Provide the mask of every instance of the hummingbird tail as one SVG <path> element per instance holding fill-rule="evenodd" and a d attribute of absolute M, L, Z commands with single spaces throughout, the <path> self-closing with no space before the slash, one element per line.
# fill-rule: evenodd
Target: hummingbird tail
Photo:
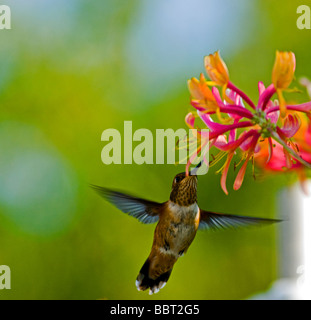
<path fill-rule="evenodd" d="M 139 274 L 137 277 L 136 282 L 136 286 L 138 291 L 144 291 L 150 288 L 149 291 L 150 296 L 154 293 L 156 293 L 165 286 L 169 278 L 172 271 L 172 269 L 162 274 L 155 279 L 150 278 L 149 275 L 150 263 L 149 258 L 148 258 L 141 269 Z"/>

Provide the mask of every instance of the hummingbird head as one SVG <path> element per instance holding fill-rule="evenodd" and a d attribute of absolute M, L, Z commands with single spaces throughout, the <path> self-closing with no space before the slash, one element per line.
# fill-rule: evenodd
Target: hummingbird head
<path fill-rule="evenodd" d="M 170 195 L 170 200 L 175 203 L 181 206 L 188 206 L 194 203 L 196 203 L 197 199 L 197 176 L 195 175 L 191 175 L 187 176 L 186 173 L 180 173 L 175 176 L 175 177 L 173 181 L 171 194 Z"/>

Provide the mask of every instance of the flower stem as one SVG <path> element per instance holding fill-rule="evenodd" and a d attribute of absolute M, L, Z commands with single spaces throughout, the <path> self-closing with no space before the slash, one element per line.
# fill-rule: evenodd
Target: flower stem
<path fill-rule="evenodd" d="M 276 132 L 271 129 L 268 129 L 270 132 L 274 140 L 275 140 L 284 147 L 285 150 L 289 152 L 290 155 L 302 164 L 309 168 L 311 168 L 311 163 L 308 162 L 303 159 L 294 151 L 286 144 L 284 140 L 280 138 L 280 137 Z"/>

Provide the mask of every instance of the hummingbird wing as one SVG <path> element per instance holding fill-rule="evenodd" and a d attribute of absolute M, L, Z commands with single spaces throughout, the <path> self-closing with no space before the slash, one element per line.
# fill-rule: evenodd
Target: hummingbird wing
<path fill-rule="evenodd" d="M 129 215 L 134 217 L 143 223 L 148 224 L 154 223 L 158 221 L 161 210 L 163 204 L 139 198 L 126 194 L 95 185 L 90 186 L 101 196 L 120 210 L 125 213 Z"/>
<path fill-rule="evenodd" d="M 241 227 L 253 226 L 268 225 L 274 223 L 280 222 L 283 220 L 270 219 L 242 216 L 237 215 L 223 214 L 200 210 L 200 218 L 199 229 L 224 229 L 233 228 L 233 229 Z"/>

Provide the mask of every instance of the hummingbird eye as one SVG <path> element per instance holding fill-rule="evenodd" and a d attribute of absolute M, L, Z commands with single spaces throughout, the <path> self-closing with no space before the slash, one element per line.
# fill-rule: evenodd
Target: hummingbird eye
<path fill-rule="evenodd" d="M 183 178 L 181 176 L 177 176 L 176 178 L 175 176 L 175 183 L 180 183 L 178 182 L 182 181 Z"/>

